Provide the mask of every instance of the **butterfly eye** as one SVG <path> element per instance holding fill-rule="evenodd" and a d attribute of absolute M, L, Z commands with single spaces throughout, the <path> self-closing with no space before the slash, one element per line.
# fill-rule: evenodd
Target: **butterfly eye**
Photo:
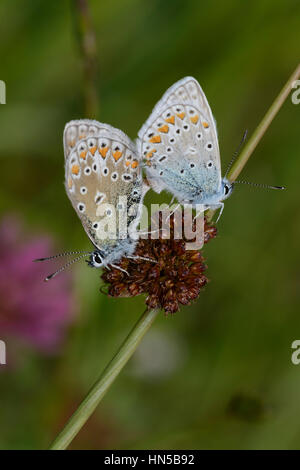
<path fill-rule="evenodd" d="M 87 188 L 85 187 L 81 187 L 80 189 L 80 193 L 84 195 L 85 194 L 87 193 Z"/>
<path fill-rule="evenodd" d="M 208 169 L 209 168 L 212 168 L 213 167 L 213 163 L 212 160 L 209 160 L 206 165 Z"/>
<path fill-rule="evenodd" d="M 193 168 L 191 169 L 195 168 L 195 164 L 194 163 L 190 163 L 190 168 Z"/>
<path fill-rule="evenodd" d="M 119 173 L 116 172 L 112 173 L 111 178 L 113 180 L 117 180 L 118 178 L 118 174 Z"/>
<path fill-rule="evenodd" d="M 91 256 L 91 262 L 92 266 L 96 267 L 100 267 L 101 266 L 103 261 L 100 255 L 101 254 L 96 253 Z"/>
<path fill-rule="evenodd" d="M 212 143 L 210 142 L 208 142 L 206 146 L 206 150 L 211 150 L 213 147 Z"/>
<path fill-rule="evenodd" d="M 202 134 L 200 133 L 197 134 L 197 139 L 200 140 L 202 139 Z"/>
<path fill-rule="evenodd" d="M 96 230 L 98 229 L 98 224 L 96 221 L 92 226 L 93 229 Z"/>
<path fill-rule="evenodd" d="M 89 175 L 91 172 L 91 168 L 90 167 L 86 167 L 84 171 L 85 175 Z"/>
<path fill-rule="evenodd" d="M 106 212 L 106 214 L 109 218 L 112 214 L 112 210 L 111 209 L 107 209 Z"/>
<path fill-rule="evenodd" d="M 224 189 L 224 194 L 227 195 L 229 193 L 230 189 L 229 185 L 225 184 Z"/>

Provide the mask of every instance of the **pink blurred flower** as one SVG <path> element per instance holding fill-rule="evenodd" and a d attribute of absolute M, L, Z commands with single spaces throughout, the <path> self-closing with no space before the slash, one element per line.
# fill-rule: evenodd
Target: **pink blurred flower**
<path fill-rule="evenodd" d="M 41 263 L 32 263 L 35 258 L 52 254 L 52 243 L 50 237 L 41 236 L 30 239 L 24 231 L 20 222 L 15 218 L 7 216 L 0 222 L 0 337 L 16 337 L 47 353 L 54 354 L 62 344 L 66 332 L 66 328 L 72 321 L 74 317 L 74 306 L 70 288 L 70 274 L 65 274 L 55 281 L 46 283 L 42 282 L 50 267 Z"/>

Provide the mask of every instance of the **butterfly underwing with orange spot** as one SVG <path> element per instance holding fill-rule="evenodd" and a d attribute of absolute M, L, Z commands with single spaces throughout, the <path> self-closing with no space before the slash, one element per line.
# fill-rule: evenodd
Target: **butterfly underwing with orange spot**
<path fill-rule="evenodd" d="M 185 77 L 169 88 L 157 104 L 146 122 L 139 131 L 137 143 L 140 155 L 144 159 L 147 177 L 149 183 L 153 190 L 159 193 L 163 190 L 166 190 L 176 197 L 179 203 L 197 205 L 203 205 L 204 209 L 211 208 L 223 208 L 223 201 L 232 193 L 233 185 L 225 178 L 221 178 L 221 167 L 216 125 L 209 105 L 204 93 L 199 84 L 193 77 Z"/>
<path fill-rule="evenodd" d="M 93 120 L 84 119 L 71 121 L 65 126 L 64 135 L 65 173 L 65 185 L 67 194 L 86 232 L 95 248 L 90 255 L 89 265 L 95 267 L 114 265 L 124 256 L 130 257 L 134 252 L 137 241 L 136 229 L 141 216 L 141 210 L 144 196 L 149 188 L 143 181 L 139 160 L 135 145 L 123 131 Z M 121 233 L 120 225 L 115 220 L 114 237 L 108 232 L 106 237 L 100 236 L 100 227 L 104 219 L 113 216 L 114 209 L 116 214 L 121 211 L 125 211 L 126 234 Z"/>

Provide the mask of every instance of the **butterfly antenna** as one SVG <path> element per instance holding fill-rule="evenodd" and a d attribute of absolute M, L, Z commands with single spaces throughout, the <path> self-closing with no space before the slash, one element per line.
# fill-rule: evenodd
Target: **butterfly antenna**
<path fill-rule="evenodd" d="M 64 265 L 56 271 L 53 273 L 47 276 L 44 280 L 44 281 L 48 281 L 51 279 L 52 279 L 58 274 L 63 271 L 70 266 L 81 259 L 85 257 L 90 253 L 86 254 L 84 254 L 70 261 Z"/>
<path fill-rule="evenodd" d="M 251 186 L 258 187 L 266 189 L 271 189 L 282 190 L 287 189 L 283 186 L 276 186 L 264 184 L 258 183 L 248 182 L 250 181 L 236 180 L 238 181 L 234 181 L 234 184 L 238 183 L 239 184 L 246 184 Z"/>
<path fill-rule="evenodd" d="M 38 262 L 55 259 L 61 257 L 67 256 L 75 254 L 90 254 L 90 252 L 82 251 L 69 251 L 71 252 L 66 252 L 62 253 L 47 257 L 43 258 L 34 259 L 33 262 Z"/>
<path fill-rule="evenodd" d="M 226 170 L 225 177 L 226 178 L 232 166 L 232 165 L 237 157 L 246 139 L 248 132 L 248 130 L 246 129 L 240 142 L 229 163 Z"/>

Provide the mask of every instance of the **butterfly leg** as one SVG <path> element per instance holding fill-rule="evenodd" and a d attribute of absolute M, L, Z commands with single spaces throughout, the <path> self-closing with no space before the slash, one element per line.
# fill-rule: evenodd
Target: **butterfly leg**
<path fill-rule="evenodd" d="M 224 208 L 224 204 L 225 203 L 221 202 L 216 206 L 217 210 L 219 208 L 220 210 L 217 218 L 216 223 L 218 222 L 222 214 Z"/>
<path fill-rule="evenodd" d="M 138 232 L 139 235 L 147 235 L 159 232 L 161 229 L 154 229 L 156 230 L 142 232 Z"/>
<path fill-rule="evenodd" d="M 178 203 L 173 211 L 171 212 L 170 213 L 166 218 L 165 221 L 168 222 L 171 217 L 177 210 L 181 205 L 182 204 Z"/>
<path fill-rule="evenodd" d="M 204 210 L 201 210 L 197 211 L 195 217 L 193 219 L 193 223 L 200 215 L 204 214 L 205 208 L 202 209 Z"/>
<path fill-rule="evenodd" d="M 155 263 L 157 263 L 157 261 L 150 258 L 138 256 L 125 256 L 130 259 L 136 260 L 138 259 L 147 261 Z"/>
<path fill-rule="evenodd" d="M 163 228 L 158 228 L 160 229 L 151 230 L 153 231 L 138 232 L 138 234 L 139 236 L 152 234 L 157 233 L 163 232 L 167 230 Z"/>
<path fill-rule="evenodd" d="M 205 205 L 204 208 L 204 210 L 216 210 L 220 209 L 220 211 L 217 218 L 215 223 L 217 223 L 219 220 L 222 214 L 224 208 L 224 204 L 223 202 L 219 202 L 218 204 L 209 205 Z"/>
<path fill-rule="evenodd" d="M 129 273 L 124 269 L 118 266 L 111 263 L 110 266 L 111 266 L 116 269 L 121 270 L 119 271 L 123 272 L 129 276 Z"/>

